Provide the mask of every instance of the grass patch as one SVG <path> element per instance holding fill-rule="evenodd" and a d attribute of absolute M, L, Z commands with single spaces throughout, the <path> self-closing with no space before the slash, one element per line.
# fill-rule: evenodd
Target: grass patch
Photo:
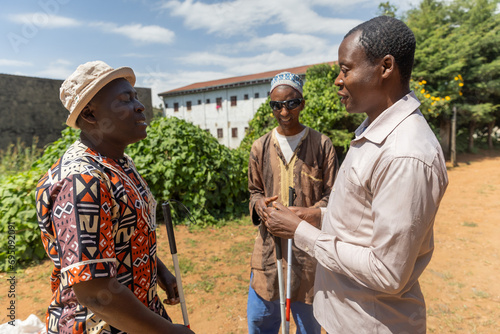
<path fill-rule="evenodd" d="M 185 240 L 186 245 L 190 248 L 196 248 L 198 245 L 199 241 L 192 239 L 189 238 Z"/>
<path fill-rule="evenodd" d="M 209 260 L 210 262 L 215 263 L 220 262 L 221 260 L 221 258 L 217 257 L 219 256 L 214 255 L 210 257 Z"/>
<path fill-rule="evenodd" d="M 429 271 L 434 275 L 435 275 L 441 278 L 446 281 L 450 280 L 454 277 L 453 276 L 450 272 L 443 272 L 443 273 L 430 269 Z"/>
<path fill-rule="evenodd" d="M 215 288 L 216 280 L 215 278 L 208 275 L 202 275 L 201 279 L 194 283 L 186 285 L 186 290 L 190 293 L 195 293 L 200 290 L 201 290 L 207 293 L 212 293 L 214 288 Z"/>
<path fill-rule="evenodd" d="M 471 227 L 477 227 L 478 225 L 477 223 L 471 222 L 465 221 L 467 222 L 463 222 L 462 225 L 462 226 Z"/>
<path fill-rule="evenodd" d="M 0 151 L 0 175 L 4 176 L 7 175 L 13 175 L 17 173 L 30 170 L 32 164 L 42 156 L 43 149 L 37 147 L 39 138 L 35 137 L 30 147 L 28 146 L 18 138 L 15 144 L 11 144 L 5 149 Z"/>
<path fill-rule="evenodd" d="M 485 292 L 486 291 L 477 290 L 476 288 L 472 288 L 473 293 L 475 297 L 483 299 L 485 298 L 489 298 L 490 297 L 489 293 Z"/>
<path fill-rule="evenodd" d="M 195 267 L 194 263 L 189 259 L 184 257 L 183 258 L 179 258 L 179 265 L 181 273 L 184 275 L 190 272 L 193 272 Z"/>

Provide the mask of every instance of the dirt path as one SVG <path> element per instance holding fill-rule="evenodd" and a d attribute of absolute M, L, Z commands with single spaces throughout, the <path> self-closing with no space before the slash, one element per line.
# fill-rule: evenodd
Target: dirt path
<path fill-rule="evenodd" d="M 432 261 L 420 280 L 427 301 L 428 333 L 500 333 L 500 285 L 497 281 L 500 275 L 500 151 L 459 156 L 459 167 L 449 170 L 450 185 L 442 202 L 435 224 L 435 251 Z M 192 328 L 198 333 L 246 333 L 246 297 L 249 278 L 249 260 L 256 231 L 247 218 L 220 229 L 190 231 L 185 227 L 177 227 L 176 234 L 184 286 Z M 46 262 L 16 274 L 16 313 L 18 319 L 26 319 L 28 315 L 34 313 L 42 320 L 50 297 L 49 284 L 50 262 Z M 8 321 L 6 308 L 9 304 L 7 274 L 0 274 L 0 324 Z M 167 264 L 171 264 L 166 232 L 159 230 L 159 255 Z M 179 306 L 166 308 L 175 322 L 183 322 Z"/>

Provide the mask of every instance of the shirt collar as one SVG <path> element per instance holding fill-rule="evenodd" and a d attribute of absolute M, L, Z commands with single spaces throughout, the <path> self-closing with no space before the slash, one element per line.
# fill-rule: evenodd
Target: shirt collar
<path fill-rule="evenodd" d="M 396 127 L 400 123 L 420 106 L 420 102 L 413 91 L 412 91 L 385 110 L 370 124 L 367 117 L 355 131 L 355 139 L 352 141 L 357 141 L 364 138 L 376 144 L 380 144 Z"/>

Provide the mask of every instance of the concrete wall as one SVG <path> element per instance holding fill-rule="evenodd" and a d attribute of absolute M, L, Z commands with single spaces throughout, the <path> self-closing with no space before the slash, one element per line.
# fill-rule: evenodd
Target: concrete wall
<path fill-rule="evenodd" d="M 50 79 L 0 74 L 0 149 L 4 149 L 11 143 L 15 143 L 18 137 L 26 144 L 31 145 L 34 135 L 39 138 L 39 146 L 41 147 L 58 139 L 62 130 L 66 127 L 65 122 L 69 113 L 63 106 L 59 99 L 59 88 L 63 81 Z M 146 116 L 149 121 L 152 117 L 152 109 L 151 88 L 137 88 L 139 99 L 146 107 Z"/>

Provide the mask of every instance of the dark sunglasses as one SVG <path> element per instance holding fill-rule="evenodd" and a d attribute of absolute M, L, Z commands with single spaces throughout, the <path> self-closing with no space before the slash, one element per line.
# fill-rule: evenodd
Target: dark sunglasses
<path fill-rule="evenodd" d="M 270 101 L 269 104 L 273 111 L 281 111 L 284 105 L 287 110 L 291 110 L 296 108 L 300 106 L 301 102 L 305 99 L 301 98 L 295 98 L 297 99 L 293 99 L 284 101 Z"/>

